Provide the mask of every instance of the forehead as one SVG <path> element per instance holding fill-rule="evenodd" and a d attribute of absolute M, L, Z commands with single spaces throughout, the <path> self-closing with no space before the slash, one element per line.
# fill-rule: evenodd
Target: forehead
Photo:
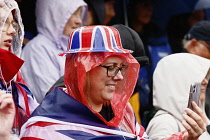
<path fill-rule="evenodd" d="M 11 21 L 12 19 L 13 21 L 13 16 L 12 12 L 10 12 L 7 18 L 7 20 Z"/>
<path fill-rule="evenodd" d="M 112 55 L 114 56 L 110 56 L 105 59 L 104 63 L 119 63 L 120 64 L 124 62 L 125 60 L 126 59 L 122 56 L 116 55 Z"/>

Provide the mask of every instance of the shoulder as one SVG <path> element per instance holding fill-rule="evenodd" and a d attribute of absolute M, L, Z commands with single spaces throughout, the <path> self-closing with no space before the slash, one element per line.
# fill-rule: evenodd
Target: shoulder
<path fill-rule="evenodd" d="M 26 53 L 27 54 L 31 52 L 41 52 L 47 50 L 48 47 L 52 48 L 57 44 L 55 44 L 50 40 L 44 36 L 39 34 L 31 40 L 24 46 L 23 51 L 22 53 Z"/>
<path fill-rule="evenodd" d="M 179 130 L 179 126 L 178 126 L 176 118 L 175 118 L 170 114 L 169 114 L 166 112 L 162 111 L 158 111 L 154 117 L 153 117 L 149 123 L 149 124 L 146 130 L 147 133 L 151 139 L 157 140 L 161 138 L 170 137 L 173 133 L 177 133 Z"/>

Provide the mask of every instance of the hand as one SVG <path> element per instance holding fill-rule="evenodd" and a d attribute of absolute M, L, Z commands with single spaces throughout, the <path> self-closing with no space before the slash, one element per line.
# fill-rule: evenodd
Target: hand
<path fill-rule="evenodd" d="M 12 94 L 7 94 L 1 91 L 0 92 L 0 139 L 3 140 L 9 139 L 11 130 L 13 125 L 15 114 L 15 107 L 13 99 Z"/>
<path fill-rule="evenodd" d="M 195 112 L 188 108 L 184 111 L 188 114 L 183 114 L 183 117 L 184 121 L 182 123 L 186 130 L 187 130 L 183 137 L 183 140 L 197 140 L 201 134 L 202 135 L 206 130 L 207 123 L 208 121 L 206 120 L 208 120 L 205 114 L 202 110 L 203 109 L 199 108 L 195 102 L 192 102 L 193 108 L 195 111 Z"/>

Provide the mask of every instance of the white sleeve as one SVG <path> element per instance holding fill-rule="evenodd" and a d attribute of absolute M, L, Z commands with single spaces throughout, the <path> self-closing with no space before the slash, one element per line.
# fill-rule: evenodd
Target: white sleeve
<path fill-rule="evenodd" d="M 179 128 L 176 121 L 174 117 L 169 114 L 164 114 L 153 118 L 149 123 L 148 128 L 147 126 L 146 132 L 150 138 L 150 139 L 155 140 L 161 140 L 162 138 L 166 138 L 171 136 L 173 134 L 179 132 Z"/>

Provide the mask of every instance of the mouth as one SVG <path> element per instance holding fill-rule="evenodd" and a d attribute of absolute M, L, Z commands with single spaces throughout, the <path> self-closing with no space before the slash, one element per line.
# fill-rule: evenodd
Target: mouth
<path fill-rule="evenodd" d="M 201 88 L 202 91 L 206 91 L 206 88 Z"/>
<path fill-rule="evenodd" d="M 12 45 L 12 39 L 8 39 L 4 41 L 6 47 L 11 47 Z"/>
<path fill-rule="evenodd" d="M 112 91 L 114 91 L 116 88 L 116 84 L 107 84 L 107 87 Z"/>
<path fill-rule="evenodd" d="M 114 88 L 116 87 L 113 85 L 108 85 L 108 87 L 113 89 Z"/>

